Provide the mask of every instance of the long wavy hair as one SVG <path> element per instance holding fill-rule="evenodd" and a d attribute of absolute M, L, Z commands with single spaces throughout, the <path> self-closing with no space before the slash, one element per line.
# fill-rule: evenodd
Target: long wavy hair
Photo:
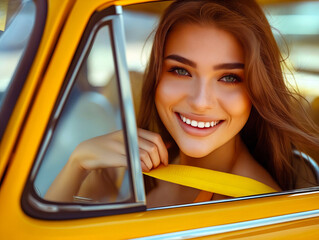
<path fill-rule="evenodd" d="M 180 23 L 192 23 L 204 25 L 212 24 L 217 27 L 230 33 L 241 43 L 245 56 L 245 79 L 244 83 L 253 106 L 248 121 L 240 133 L 242 139 L 252 155 L 272 176 L 284 191 L 294 188 L 296 178 L 294 168 L 294 162 L 295 157 L 293 150 L 305 152 L 312 149 L 319 149 L 319 130 L 305 111 L 300 100 L 301 96 L 291 90 L 286 86 L 282 67 L 283 67 L 284 61 L 273 35 L 269 24 L 260 6 L 253 0 L 238 0 L 234 1 L 224 0 L 177 0 L 168 7 L 162 16 L 154 36 L 154 41 L 149 62 L 145 73 L 140 110 L 138 117 L 138 127 L 159 132 L 169 148 L 170 158 L 178 153 L 178 147 L 164 126 L 160 119 L 155 106 L 155 92 L 161 75 L 166 39 L 175 26 Z"/>

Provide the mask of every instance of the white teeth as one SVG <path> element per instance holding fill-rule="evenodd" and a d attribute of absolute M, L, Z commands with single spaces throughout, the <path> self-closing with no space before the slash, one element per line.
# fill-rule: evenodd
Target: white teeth
<path fill-rule="evenodd" d="M 199 122 L 198 124 L 198 128 L 204 128 L 205 127 L 205 123 L 203 122 Z"/>
<path fill-rule="evenodd" d="M 198 125 L 197 121 L 193 120 L 191 120 L 191 126 L 195 127 L 199 126 Z"/>
<path fill-rule="evenodd" d="M 193 126 L 194 127 L 203 128 L 207 128 L 216 126 L 219 122 L 220 121 L 204 122 L 198 122 L 195 120 L 191 120 L 185 117 L 180 114 L 180 119 L 181 117 L 182 121 L 189 125 Z"/>
<path fill-rule="evenodd" d="M 183 116 L 182 118 L 183 122 L 186 122 L 186 117 Z"/>

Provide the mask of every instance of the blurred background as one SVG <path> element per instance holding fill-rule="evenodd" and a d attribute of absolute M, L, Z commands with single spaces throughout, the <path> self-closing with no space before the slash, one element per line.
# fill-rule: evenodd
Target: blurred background
<path fill-rule="evenodd" d="M 314 120 L 319 126 L 319 10 L 319 1 L 297 1 L 295 2 L 287 2 L 279 4 L 273 4 L 265 5 L 264 8 L 270 23 L 274 28 L 274 34 L 282 49 L 283 55 L 288 57 L 287 62 L 290 67 L 291 75 L 287 70 L 286 74 L 287 78 L 292 86 L 296 84 L 301 94 L 308 100 L 311 105 L 311 109 L 309 109 Z M 280 39 L 280 33 L 285 41 L 284 45 Z"/>

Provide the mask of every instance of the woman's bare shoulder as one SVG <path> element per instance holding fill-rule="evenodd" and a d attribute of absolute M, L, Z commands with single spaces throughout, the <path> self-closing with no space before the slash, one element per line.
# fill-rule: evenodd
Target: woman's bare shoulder
<path fill-rule="evenodd" d="M 240 156 L 238 156 L 238 160 L 234 166 L 231 172 L 231 173 L 242 176 L 254 179 L 267 185 L 279 191 L 281 190 L 277 183 L 275 181 L 269 173 L 256 161 L 248 151 L 246 148 L 245 150 L 241 152 Z"/>

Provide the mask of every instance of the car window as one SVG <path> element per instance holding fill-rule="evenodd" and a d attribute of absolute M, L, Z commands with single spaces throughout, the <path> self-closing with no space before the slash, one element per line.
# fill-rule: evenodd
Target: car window
<path fill-rule="evenodd" d="M 0 140 L 11 112 L 19 92 L 18 82 L 22 81 L 24 76 L 14 82 L 14 78 L 17 76 L 17 71 L 19 64 L 21 65 L 23 56 L 35 25 L 35 21 L 37 9 L 36 4 L 31 0 L 24 1 L 20 0 L 13 1 L 1 1 L 0 6 L 0 117 L 1 121 L 0 128 Z M 31 44 L 37 45 L 38 41 L 36 41 Z M 37 34 L 41 34 L 40 30 Z M 30 53 L 29 57 L 32 57 Z"/>
<path fill-rule="evenodd" d="M 31 214 L 38 212 L 42 216 L 44 212 L 51 212 L 52 204 L 58 204 L 61 208 L 51 215 L 44 215 L 48 218 L 56 218 L 72 203 L 90 207 L 81 207 L 90 213 L 86 216 L 96 214 L 97 209 L 106 214 L 130 211 L 135 208 L 142 209 L 144 204 L 142 195 L 144 191 L 142 182 L 137 186 L 138 180 L 133 184 L 132 180 L 136 174 L 141 173 L 130 159 L 138 152 L 130 149 L 136 142 L 136 130 L 133 106 L 129 85 L 125 81 L 129 81 L 125 63 L 124 39 L 122 33 L 122 19 L 120 7 L 111 7 L 101 12 L 96 13 L 92 18 L 84 34 L 66 78 L 64 86 L 58 99 L 39 152 L 37 160 L 38 164 L 31 175 L 32 186 L 30 191 L 26 190 L 26 194 L 32 194 L 37 203 L 50 200 L 51 204 L 32 204 L 43 208 L 33 209 Z M 65 166 L 79 145 L 86 141 L 100 137 L 104 135 L 112 135 L 115 139 L 111 145 L 105 144 L 106 147 L 115 147 L 120 154 L 116 156 L 101 156 L 115 163 L 110 168 L 100 169 L 92 169 L 83 183 L 72 195 L 70 199 L 61 201 L 48 196 L 48 192 L 54 181 Z M 74 216 L 71 212 L 76 210 L 72 207 L 68 211 L 67 218 Z M 90 145 L 94 153 L 95 142 Z M 29 206 L 28 200 L 25 204 Z"/>
<path fill-rule="evenodd" d="M 122 130 L 121 113 L 118 90 L 115 74 L 114 60 L 112 54 L 112 50 L 110 34 L 110 27 L 107 25 L 100 28 L 97 33 L 91 48 L 87 57 L 81 66 L 59 119 L 51 139 L 35 182 L 39 195 L 43 197 L 50 185 L 56 177 L 68 160 L 72 152 L 81 142 L 101 135 Z M 123 175 L 126 169 L 118 169 L 117 177 L 114 181 L 118 181 L 122 185 L 129 186 L 128 182 L 121 182 L 128 180 Z M 105 200 L 108 202 L 127 200 L 131 197 L 129 190 L 125 190 L 126 196 L 119 196 L 112 200 Z M 74 199 L 84 199 L 84 197 L 89 201 L 94 201 L 87 196 L 75 196 Z M 116 191 L 120 191 L 120 186 L 116 186 Z M 122 132 L 120 138 L 124 140 Z"/>

